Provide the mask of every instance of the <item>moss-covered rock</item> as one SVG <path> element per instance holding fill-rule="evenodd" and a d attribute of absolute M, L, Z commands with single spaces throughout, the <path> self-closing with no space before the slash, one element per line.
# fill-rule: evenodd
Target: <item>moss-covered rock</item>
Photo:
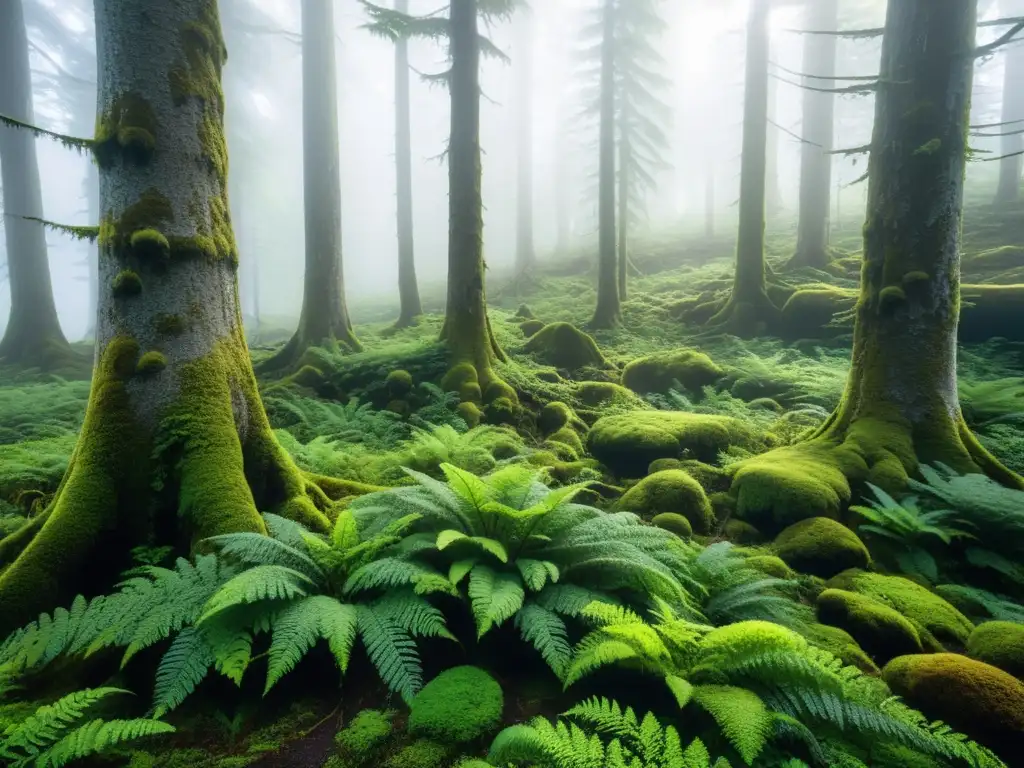
<path fill-rule="evenodd" d="M 652 461 L 664 458 L 694 458 L 706 462 L 715 460 L 720 452 L 734 445 L 753 448 L 761 440 L 743 423 L 731 417 L 668 411 L 643 411 L 603 417 L 595 423 L 588 435 L 588 450 L 617 475 L 628 477 L 642 477 Z"/>
<path fill-rule="evenodd" d="M 561 443 L 570 447 L 577 454 L 577 458 L 584 453 L 584 447 L 582 441 L 577 432 L 570 427 L 566 426 L 553 433 L 547 438 L 547 442 L 552 442 Z"/>
<path fill-rule="evenodd" d="M 347 726 L 336 734 L 335 743 L 343 764 L 354 766 L 364 765 L 374 758 L 388 741 L 393 731 L 394 711 L 364 710 L 357 714 Z"/>
<path fill-rule="evenodd" d="M 1011 764 L 1024 752 L 1024 683 L 996 667 L 958 654 L 938 653 L 903 656 L 893 659 L 883 668 L 883 677 L 894 693 L 902 697 L 909 705 L 921 710 L 928 718 L 941 720 L 991 749 Z"/>
<path fill-rule="evenodd" d="M 813 517 L 794 524 L 783 530 L 774 540 L 774 550 L 789 566 L 802 573 L 828 578 L 850 568 L 865 568 L 870 560 L 868 550 L 856 534 L 840 523 L 826 517 Z"/>
<path fill-rule="evenodd" d="M 835 331 L 827 332 L 825 328 L 836 314 L 852 310 L 857 300 L 857 291 L 824 284 L 802 287 L 792 294 L 782 307 L 782 332 L 789 338 L 819 335 L 834 335 Z"/>
<path fill-rule="evenodd" d="M 968 639 L 966 651 L 969 656 L 1001 669 L 1024 681 L 1024 624 L 1005 621 L 990 621 L 978 625 Z"/>
<path fill-rule="evenodd" d="M 705 534 L 709 532 L 714 522 L 712 507 L 703 489 L 697 481 L 681 470 L 667 470 L 647 477 L 628 490 L 618 504 L 621 509 L 633 512 L 649 520 L 659 514 L 668 512 L 680 514 L 688 520 L 694 533 Z"/>
<path fill-rule="evenodd" d="M 693 531 L 690 521 L 683 515 L 673 512 L 664 512 L 656 515 L 651 519 L 651 523 L 657 527 L 670 532 L 683 539 L 691 539 Z"/>
<path fill-rule="evenodd" d="M 632 361 L 624 369 L 622 375 L 622 384 L 633 391 L 642 394 L 654 392 L 661 393 L 669 391 L 673 387 L 673 382 L 677 382 L 690 392 L 699 394 L 704 386 L 713 384 L 724 375 L 724 371 L 706 354 L 690 349 L 681 349 L 673 351 L 646 356 Z"/>
<path fill-rule="evenodd" d="M 562 402 L 548 402 L 541 410 L 538 416 L 538 426 L 545 435 L 551 435 L 566 427 L 585 431 L 586 426 L 570 406 Z"/>
<path fill-rule="evenodd" d="M 879 674 L 879 668 L 848 632 L 837 627 L 819 623 L 811 623 L 804 626 L 800 629 L 801 635 L 813 645 L 829 652 L 841 660 L 844 664 L 855 667 L 868 674 Z"/>
<path fill-rule="evenodd" d="M 413 377 L 408 371 L 397 369 L 389 372 L 385 380 L 385 385 L 389 395 L 393 398 L 402 398 L 412 390 L 413 384 Z"/>
<path fill-rule="evenodd" d="M 917 629 L 925 650 L 944 650 L 943 643 L 961 646 L 965 645 L 974 628 L 973 624 L 951 604 L 925 587 L 906 578 L 867 572 L 850 568 L 829 580 L 827 587 L 850 591 L 870 597 L 889 606 L 907 618 Z"/>
<path fill-rule="evenodd" d="M 461 666 L 446 670 L 431 681 L 417 694 L 411 706 L 408 724 L 410 734 L 426 737 L 448 744 L 460 744 L 476 740 L 489 734 L 500 726 L 504 700 L 500 685 L 485 671 L 473 666 Z"/>
<path fill-rule="evenodd" d="M 780 558 L 774 555 L 762 554 L 752 554 L 746 558 L 746 563 L 750 566 L 770 577 L 787 580 L 796 578 L 796 573 Z"/>
<path fill-rule="evenodd" d="M 569 323 L 558 322 L 547 325 L 532 336 L 524 347 L 525 351 L 535 354 L 542 362 L 563 369 L 572 371 L 587 366 L 601 367 L 608 364 L 593 338 Z"/>
<path fill-rule="evenodd" d="M 427 739 L 419 739 L 406 746 L 386 760 L 384 764 L 385 768 L 445 768 L 452 755 L 451 747 L 441 743 Z"/>
<path fill-rule="evenodd" d="M 640 405 L 644 402 L 628 389 L 612 382 L 594 381 L 585 381 L 580 383 L 575 394 L 584 405 L 592 407 L 608 406 L 614 404 Z"/>
<path fill-rule="evenodd" d="M 534 336 L 546 326 L 542 321 L 531 319 L 518 324 L 525 338 L 530 338 Z"/>
<path fill-rule="evenodd" d="M 745 521 L 735 518 L 728 519 L 723 528 L 723 534 L 727 539 L 735 544 L 741 545 L 754 544 L 762 541 L 764 537 L 756 527 Z"/>
<path fill-rule="evenodd" d="M 478 426 L 483 418 L 483 414 L 477 404 L 471 401 L 465 401 L 458 404 L 456 411 L 459 416 L 463 419 L 470 428 Z"/>
<path fill-rule="evenodd" d="M 513 317 L 517 319 L 528 320 L 534 320 L 536 319 L 534 314 L 529 306 L 525 304 L 521 304 Z"/>
<path fill-rule="evenodd" d="M 897 656 L 914 653 L 919 653 L 923 650 L 919 634 L 913 624 L 897 612 L 884 604 L 863 595 L 838 589 L 827 589 L 819 593 L 816 604 L 817 617 L 821 623 L 837 627 L 849 633 L 860 646 L 873 658 L 883 663 Z"/>

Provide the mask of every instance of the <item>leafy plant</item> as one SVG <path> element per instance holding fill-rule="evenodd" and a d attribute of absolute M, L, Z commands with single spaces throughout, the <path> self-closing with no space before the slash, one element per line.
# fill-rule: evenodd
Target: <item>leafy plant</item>
<path fill-rule="evenodd" d="M 410 513 L 419 514 L 418 535 L 407 541 L 408 548 L 418 547 L 446 564 L 450 583 L 465 587 L 479 637 L 513 617 L 523 639 L 535 646 L 556 674 L 564 672 L 570 653 L 565 619 L 577 616 L 584 606 L 595 599 L 630 598 L 643 604 L 653 594 L 682 605 L 689 597 L 678 579 L 688 566 L 687 546 L 670 533 L 645 525 L 631 513 L 610 514 L 571 501 L 582 485 L 551 489 L 537 480 L 537 473 L 520 465 L 510 465 L 482 479 L 450 464 L 441 465 L 447 484 L 409 469 L 418 485 L 370 494 L 354 501 L 350 508 L 365 536 L 372 536 Z M 375 567 L 386 568 L 384 560 Z"/>
<path fill-rule="evenodd" d="M 175 732 L 171 725 L 154 719 L 107 720 L 98 717 L 82 722 L 108 697 L 129 692 L 118 688 L 106 687 L 95 689 L 87 689 L 68 694 L 52 704 L 44 705 L 20 723 L 7 729 L 0 738 L 0 756 L 10 768 L 58 768 L 75 760 L 102 753 L 115 746 L 141 738 Z"/>
<path fill-rule="evenodd" d="M 426 428 L 414 427 L 412 437 L 398 458 L 403 466 L 434 476 L 441 476 L 441 466 L 446 463 L 476 474 L 483 474 L 496 468 L 501 460 L 513 458 L 526 451 L 522 440 L 513 430 L 489 425 L 479 426 L 462 433 L 450 424 Z"/>

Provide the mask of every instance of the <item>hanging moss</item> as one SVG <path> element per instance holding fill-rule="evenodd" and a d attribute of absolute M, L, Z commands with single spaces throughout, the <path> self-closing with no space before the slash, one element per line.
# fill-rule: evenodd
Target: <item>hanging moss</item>
<path fill-rule="evenodd" d="M 117 298 L 125 298 L 138 295 L 142 292 L 142 282 L 139 276 L 136 272 L 129 270 L 123 270 L 115 276 L 112 285 L 112 289 L 113 295 Z"/>
<path fill-rule="evenodd" d="M 141 166 L 148 162 L 156 148 L 158 127 L 153 109 L 139 93 L 128 91 L 117 97 L 106 112 L 100 114 L 97 119 L 94 152 L 100 167 L 109 167 L 118 156 Z"/>

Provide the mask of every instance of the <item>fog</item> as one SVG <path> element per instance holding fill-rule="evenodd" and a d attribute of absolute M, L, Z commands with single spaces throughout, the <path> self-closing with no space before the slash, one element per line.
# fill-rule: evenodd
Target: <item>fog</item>
<path fill-rule="evenodd" d="M 301 99 L 301 56 L 298 0 L 232 0 L 254 27 L 234 29 L 221 1 L 230 54 L 225 76 L 234 222 L 243 260 L 242 293 L 247 313 L 257 304 L 262 315 L 296 316 L 301 302 L 303 258 Z M 729 236 L 738 196 L 746 0 L 695 0 L 662 3 L 667 30 L 656 43 L 664 57 L 670 142 L 639 232 L 703 227 L 709 176 L 714 182 L 716 232 Z M 393 45 L 361 29 L 368 17 L 356 0 L 335 0 L 345 275 L 347 292 L 357 323 L 361 304 L 397 296 L 397 246 L 395 216 Z M 573 251 L 592 252 L 596 227 L 594 184 L 596 120 L 581 115 L 584 99 L 579 31 L 596 0 L 534 0 L 532 109 L 535 244 L 539 258 L 556 258 L 558 196 L 565 196 Z M 517 20 L 493 26 L 486 34 L 511 60 L 484 59 L 481 77 L 485 253 L 492 276 L 513 264 L 516 244 L 517 114 Z M 449 129 L 447 92 L 413 75 L 412 90 L 413 197 L 417 269 L 426 295 L 445 278 L 448 220 L 447 171 L 442 157 Z M 803 71 L 803 2 L 780 2 L 773 16 L 772 58 L 775 65 L 773 144 L 780 206 L 769 218 L 769 227 L 793 227 L 799 174 L 802 89 L 794 85 Z M 30 23 L 37 125 L 69 134 L 84 129 L 73 103 L 96 76 L 50 29 Z M 85 195 L 90 160 L 49 141 L 37 139 L 46 219 L 68 224 L 93 224 Z M 69 338 L 81 338 L 89 325 L 88 246 L 51 231 L 48 235 L 50 264 L 61 321 Z M 89 0 L 26 0 L 26 15 L 52 14 L 69 38 L 87 52 L 94 44 Z M 844 95 L 837 104 L 836 147 L 858 147 L 870 141 L 872 98 Z M 974 121 L 998 121 L 1005 51 L 978 62 Z M 865 157 L 838 155 L 834 166 L 844 218 L 862 215 L 865 184 L 848 186 L 864 174 Z M 841 39 L 838 72 L 841 76 L 877 73 L 880 41 Z M 841 25 L 845 28 L 878 27 L 884 19 L 883 0 L 844 0 Z M 443 46 L 413 40 L 409 57 L 415 72 L 438 73 L 447 67 Z M 437 0 L 409 0 L 412 14 L 436 10 Z M 0 290 L 0 329 L 6 321 L 9 304 L 6 283 Z M 976 150 L 999 150 L 993 140 L 975 139 Z M 997 3 L 983 3 L 984 19 L 999 15 Z M 978 163 L 971 173 L 992 174 L 995 164 Z M 984 26 L 979 33 L 983 42 L 996 34 Z"/>

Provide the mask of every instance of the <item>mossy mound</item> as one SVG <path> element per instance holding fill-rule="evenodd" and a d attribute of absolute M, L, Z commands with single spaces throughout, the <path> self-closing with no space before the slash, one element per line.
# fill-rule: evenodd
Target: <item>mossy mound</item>
<path fill-rule="evenodd" d="M 531 319 L 518 324 L 525 338 L 530 338 L 534 336 L 546 326 L 542 321 Z"/>
<path fill-rule="evenodd" d="M 631 390 L 640 394 L 668 392 L 677 382 L 690 392 L 699 394 L 704 387 L 715 383 L 724 375 L 724 371 L 706 354 L 690 349 L 682 349 L 674 351 L 646 356 L 632 361 L 624 369 L 622 375 L 622 384 Z"/>
<path fill-rule="evenodd" d="M 593 408 L 619 404 L 635 406 L 644 403 L 634 393 L 618 384 L 600 381 L 585 381 L 580 383 L 576 391 L 577 398 L 585 405 Z"/>
<path fill-rule="evenodd" d="M 770 577 L 788 580 L 796 578 L 796 573 L 780 558 L 774 555 L 760 554 L 747 556 L 745 563 L 750 566 Z"/>
<path fill-rule="evenodd" d="M 764 537 L 756 527 L 745 521 L 734 518 L 728 519 L 723 528 L 723 535 L 731 542 L 741 545 L 754 544 L 762 541 Z"/>
<path fill-rule="evenodd" d="M 876 675 L 880 673 L 880 669 L 848 632 L 837 627 L 819 623 L 812 623 L 804 626 L 800 629 L 801 635 L 813 645 L 829 652 L 841 660 L 844 664 L 855 667 L 868 674 Z"/>
<path fill-rule="evenodd" d="M 404 747 L 384 763 L 385 768 L 445 768 L 449 763 L 452 753 L 450 746 L 427 739 L 419 739 Z"/>
<path fill-rule="evenodd" d="M 909 579 L 852 569 L 843 572 L 829 580 L 827 587 L 850 591 L 865 595 L 894 609 L 913 623 L 919 634 L 925 650 L 943 650 L 943 643 L 964 646 L 975 626 L 957 609 L 941 597 Z"/>
<path fill-rule="evenodd" d="M 348 725 L 334 737 L 339 756 L 346 765 L 359 766 L 367 763 L 374 758 L 388 741 L 393 731 L 394 711 L 364 710 L 357 714 Z"/>
<path fill-rule="evenodd" d="M 759 440 L 744 423 L 731 417 L 668 411 L 643 411 L 603 417 L 595 423 L 588 435 L 588 448 L 593 455 L 615 473 L 625 477 L 642 477 L 653 460 L 667 458 L 682 459 L 684 455 L 706 462 L 714 461 L 720 452 L 732 446 L 755 447 Z"/>
<path fill-rule="evenodd" d="M 857 535 L 840 523 L 825 517 L 813 517 L 794 524 L 783 530 L 774 540 L 774 550 L 789 566 L 802 573 L 828 578 L 850 568 L 865 568 L 870 560 L 868 550 Z"/>
<path fill-rule="evenodd" d="M 670 532 L 683 539 L 691 539 L 693 531 L 690 521 L 683 515 L 673 512 L 665 512 L 656 515 L 651 519 L 651 523 L 657 527 Z"/>
<path fill-rule="evenodd" d="M 407 371 L 399 369 L 390 371 L 385 380 L 385 385 L 389 395 L 393 398 L 398 399 L 403 397 L 411 391 L 414 383 L 412 375 Z"/>
<path fill-rule="evenodd" d="M 572 371 L 588 366 L 602 367 L 608 364 L 593 338 L 568 322 L 558 322 L 547 325 L 533 335 L 524 347 L 525 351 L 534 354 L 543 362 L 561 369 Z"/>
<path fill-rule="evenodd" d="M 1024 681 L 1024 624 L 1005 621 L 990 621 L 981 624 L 973 631 L 967 642 L 966 651 L 969 656 L 1001 669 Z"/>
<path fill-rule="evenodd" d="M 999 272 L 1024 266 L 1024 246 L 1014 245 L 1006 245 L 1001 247 L 986 250 L 970 257 L 966 257 L 963 261 L 963 271 L 968 274 L 980 272 L 990 273 Z"/>
<path fill-rule="evenodd" d="M 622 498 L 618 504 L 621 509 L 633 512 L 646 519 L 651 519 L 662 513 L 676 513 L 686 518 L 689 522 L 693 532 L 706 535 L 715 521 L 710 501 L 699 483 L 684 471 L 678 470 L 666 470 L 646 477 L 630 489 Z"/>
<path fill-rule="evenodd" d="M 548 402 L 541 410 L 537 420 L 538 426 L 545 435 L 551 435 L 567 427 L 579 430 L 585 430 L 586 426 L 579 418 L 573 409 L 564 402 Z"/>
<path fill-rule="evenodd" d="M 890 661 L 883 669 L 883 677 L 894 693 L 902 697 L 909 705 L 918 709 L 928 718 L 942 720 L 981 744 L 988 747 L 1012 765 L 1024 749 L 1024 684 L 1008 673 L 993 666 L 958 654 L 937 653 L 933 654 L 902 656 Z"/>
<path fill-rule="evenodd" d="M 863 595 L 838 589 L 826 589 L 817 596 L 816 610 L 819 621 L 824 624 L 837 627 L 845 631 L 873 658 L 882 663 L 901 655 L 919 653 L 923 650 L 919 634 L 913 624 L 893 609 L 877 601 Z"/>
<path fill-rule="evenodd" d="M 459 666 L 442 672 L 422 689 L 412 702 L 407 728 L 411 734 L 436 740 L 448 744 L 462 744 L 482 738 L 500 726 L 504 700 L 500 685 L 485 671 L 473 666 Z"/>
<path fill-rule="evenodd" d="M 996 285 L 966 285 L 961 285 L 961 313 L 958 328 L 958 336 L 961 342 L 983 342 L 994 337 L 1003 337 L 1013 341 L 1024 341 L 1024 323 L 1020 323 L 1019 319 L 1024 308 L 1024 284 Z"/>
<path fill-rule="evenodd" d="M 851 310 L 857 301 L 858 291 L 851 289 L 845 289 L 825 284 L 802 287 L 792 294 L 782 307 L 782 332 L 785 337 L 792 338 L 806 337 L 809 333 L 813 335 L 831 335 L 840 330 L 828 332 L 826 328 L 835 315 Z"/>
<path fill-rule="evenodd" d="M 583 443 L 577 432 L 570 427 L 566 426 L 556 431 L 547 438 L 546 442 L 551 442 L 563 444 L 571 448 L 578 459 L 584 452 L 584 448 Z"/>

